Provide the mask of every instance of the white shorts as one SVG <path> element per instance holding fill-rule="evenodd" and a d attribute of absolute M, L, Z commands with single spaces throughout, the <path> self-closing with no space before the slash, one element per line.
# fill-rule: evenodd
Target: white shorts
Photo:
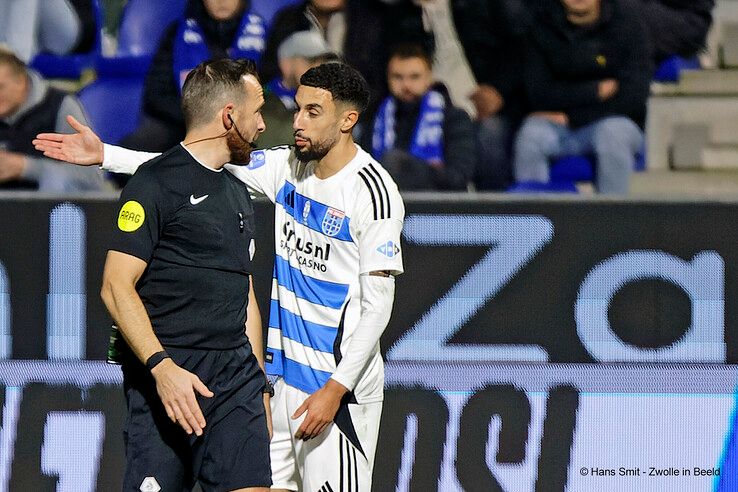
<path fill-rule="evenodd" d="M 382 408 L 382 402 L 342 405 L 334 421 L 317 437 L 304 442 L 294 437 L 306 414 L 295 420 L 290 418 L 310 394 L 288 385 L 280 378 L 275 385 L 275 394 L 271 401 L 273 432 L 270 448 L 273 488 L 310 492 L 370 492 L 373 467 Z"/>

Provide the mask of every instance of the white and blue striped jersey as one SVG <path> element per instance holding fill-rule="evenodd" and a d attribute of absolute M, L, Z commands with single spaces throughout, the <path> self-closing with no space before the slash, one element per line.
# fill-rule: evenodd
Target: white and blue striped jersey
<path fill-rule="evenodd" d="M 312 394 L 325 384 L 335 370 L 358 324 L 360 317 L 360 275 L 374 271 L 389 271 L 396 275 L 403 271 L 400 237 L 404 215 L 404 205 L 395 184 L 387 172 L 367 153 L 357 146 L 357 155 L 339 172 L 325 180 L 315 177 L 313 163 L 300 163 L 289 146 L 253 152 L 249 167 L 229 167 L 254 193 L 264 195 L 275 203 L 275 258 L 268 331 L 266 365 L 268 374 L 282 376 L 287 384 Z M 382 400 L 383 393 L 384 368 L 378 343 L 353 391 L 359 404 Z"/>

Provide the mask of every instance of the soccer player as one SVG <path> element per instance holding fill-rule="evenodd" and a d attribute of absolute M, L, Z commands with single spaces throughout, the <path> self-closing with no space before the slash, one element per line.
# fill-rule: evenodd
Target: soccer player
<path fill-rule="evenodd" d="M 273 487 L 279 490 L 370 490 L 383 395 L 384 371 L 378 341 L 389 320 L 394 296 L 394 276 L 403 272 L 400 237 L 405 208 L 393 180 L 376 161 L 353 141 L 352 131 L 370 96 L 366 83 L 356 71 L 345 64 L 329 63 L 310 69 L 302 76 L 296 96 L 297 109 L 294 120 L 295 146 L 252 152 L 249 167 L 226 167 L 255 193 L 266 196 L 275 203 L 275 262 L 266 357 L 267 373 L 278 376 L 272 406 L 274 434 L 270 445 Z M 140 153 L 104 145 L 88 127 L 77 125 L 75 135 L 44 134 L 34 143 L 49 156 L 85 165 L 103 162 L 104 169 L 129 173 L 152 154 Z"/>
<path fill-rule="evenodd" d="M 129 347 L 122 363 L 128 413 L 125 426 L 126 462 L 123 490 L 190 490 L 198 480 L 203 490 L 267 491 L 271 484 L 269 458 L 269 396 L 262 396 L 267 381 L 263 370 L 261 321 L 251 286 L 251 260 L 249 252 L 254 229 L 253 210 L 249 194 L 236 178 L 222 169 L 227 162 L 247 162 L 252 141 L 265 127 L 259 111 L 264 99 L 252 62 L 219 60 L 198 65 L 187 77 L 183 89 L 183 108 L 188 128 L 185 141 L 140 167 L 121 193 L 120 206 L 111 248 L 108 252 L 103 275 L 102 298 Z"/>

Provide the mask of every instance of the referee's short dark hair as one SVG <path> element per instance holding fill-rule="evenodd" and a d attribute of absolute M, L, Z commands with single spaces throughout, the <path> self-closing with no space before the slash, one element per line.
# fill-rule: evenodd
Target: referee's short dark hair
<path fill-rule="evenodd" d="M 256 68 L 252 61 L 244 59 L 235 60 L 231 59 L 217 59 L 201 63 L 188 74 L 182 88 L 182 108 L 187 128 L 205 124 L 212 120 L 214 112 L 230 101 L 237 103 L 242 102 L 245 96 L 243 81 L 243 76 L 252 75 L 258 80 Z"/>
<path fill-rule="evenodd" d="M 328 62 L 312 68 L 305 72 L 300 79 L 300 85 L 324 89 L 331 93 L 333 100 L 348 103 L 361 113 L 366 110 L 369 102 L 370 94 L 368 84 L 359 72 L 345 63 L 337 62 Z"/>

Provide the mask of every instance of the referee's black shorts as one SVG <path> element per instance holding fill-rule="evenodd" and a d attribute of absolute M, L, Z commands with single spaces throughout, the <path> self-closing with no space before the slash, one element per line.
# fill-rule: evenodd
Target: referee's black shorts
<path fill-rule="evenodd" d="M 196 374 L 214 394 L 213 398 L 197 397 L 206 421 L 202 436 L 187 435 L 179 425 L 169 420 L 156 390 L 153 378 L 143 365 L 134 360 L 123 364 L 124 382 L 128 411 L 124 432 L 126 467 L 123 485 L 123 491 L 155 490 L 176 491 L 191 490 L 197 480 L 204 491 L 225 491 L 250 487 L 268 487 L 272 484 L 269 454 L 269 440 L 262 394 L 265 379 L 248 345 L 234 350 L 199 350 L 167 348 L 167 352 L 178 365 Z"/>

